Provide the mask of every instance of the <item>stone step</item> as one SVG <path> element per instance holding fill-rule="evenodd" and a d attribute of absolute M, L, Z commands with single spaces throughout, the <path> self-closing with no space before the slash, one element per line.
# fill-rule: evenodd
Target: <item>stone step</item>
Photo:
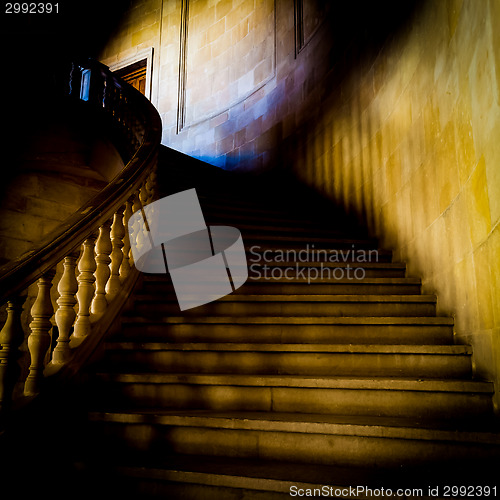
<path fill-rule="evenodd" d="M 197 193 L 203 213 L 220 213 L 229 212 L 233 215 L 246 215 L 251 214 L 255 216 L 264 218 L 267 216 L 278 219 L 287 219 L 291 217 L 290 212 L 287 207 L 280 206 L 273 204 L 260 203 L 253 200 L 243 198 L 235 199 L 223 199 L 219 197 L 207 196 L 203 194 Z"/>
<path fill-rule="evenodd" d="M 224 213 L 206 213 L 205 220 L 208 225 L 233 225 L 239 229 L 244 235 L 255 235 L 272 233 L 290 236 L 298 235 L 313 238 L 321 237 L 326 238 L 345 239 L 349 237 L 355 237 L 355 235 L 347 235 L 345 230 L 333 227 L 325 228 L 318 223 L 314 224 L 307 220 L 302 220 L 274 217 L 258 216 L 254 215 L 250 217 L 243 214 L 234 214 L 226 212 Z M 358 235 L 357 240 L 361 239 L 363 235 Z"/>
<path fill-rule="evenodd" d="M 355 344 L 427 344 L 431 345 L 452 343 L 453 333 L 453 322 L 452 318 L 436 317 L 292 317 L 255 316 L 251 317 L 204 316 L 168 316 L 151 318 L 147 316 L 131 315 L 123 318 L 120 334 L 123 338 L 133 338 L 138 336 L 144 341 L 156 339 L 167 342 L 186 342 L 299 343 Z"/>
<path fill-rule="evenodd" d="M 314 236 L 308 236 L 301 233 L 297 235 L 295 231 L 282 233 L 274 228 L 266 228 L 262 231 L 250 231 L 237 227 L 241 231 L 248 261 L 252 263 L 268 264 L 273 263 L 281 263 L 287 266 L 299 264 L 317 265 L 322 264 L 331 266 L 337 264 L 354 263 L 358 264 L 369 263 L 392 262 L 392 251 L 378 247 L 376 241 L 367 239 L 348 239 L 329 235 L 324 237 Z M 195 256 L 198 249 L 189 246 L 182 250 Z"/>
<path fill-rule="evenodd" d="M 312 230 L 317 230 L 321 234 L 325 233 L 342 237 L 351 237 L 360 238 L 365 235 L 361 231 L 347 230 L 332 222 L 325 224 L 324 221 L 311 219 L 298 215 L 292 215 L 288 212 L 282 213 L 269 213 L 264 211 L 228 210 L 227 207 L 223 209 L 213 208 L 206 209 L 204 204 L 202 210 L 207 224 L 228 225 L 234 225 L 239 228 L 246 225 L 250 227 L 275 227 L 290 230 L 305 228 Z"/>
<path fill-rule="evenodd" d="M 197 455 L 204 454 L 208 457 L 225 457 L 323 465 L 358 467 L 412 467 L 451 461 L 457 462 L 476 459 L 500 460 L 500 435 L 498 427 L 487 430 L 464 430 L 461 422 L 435 423 L 407 418 L 367 417 L 353 417 L 334 415 L 276 413 L 272 412 L 218 412 L 164 411 L 156 409 L 149 411 L 90 412 L 89 418 L 95 425 L 97 437 L 96 447 L 105 447 L 126 452 L 130 449 L 146 453 L 153 447 L 158 456 L 172 454 Z"/>
<path fill-rule="evenodd" d="M 247 235 L 242 231 L 246 250 L 255 247 L 254 251 L 258 251 L 259 247 L 263 249 L 302 249 L 307 250 L 309 244 L 310 254 L 314 245 L 314 250 L 350 250 L 354 249 L 358 251 L 363 250 L 371 250 L 375 252 L 378 248 L 378 243 L 376 240 L 365 238 L 354 239 L 350 238 L 337 238 L 333 236 L 325 237 L 318 237 L 320 236 L 311 237 L 300 235 L 294 235 L 288 236 L 269 233 L 252 233 Z"/>
<path fill-rule="evenodd" d="M 239 228 L 248 227 L 293 230 L 297 232 L 316 230 L 318 235 L 326 234 L 330 236 L 336 235 L 348 238 L 366 236 L 365 231 L 346 224 L 342 225 L 338 219 L 332 222 L 332 219 L 322 220 L 315 214 L 297 211 L 291 212 L 288 207 L 274 203 L 264 203 L 260 200 L 239 198 L 225 198 L 219 194 L 215 196 L 207 196 L 197 191 L 199 200 L 207 224 L 213 224 L 234 225 Z"/>
<path fill-rule="evenodd" d="M 250 256 L 247 250 L 247 261 L 248 279 L 253 280 L 276 281 L 287 282 L 295 280 L 304 280 L 309 283 L 316 282 L 326 282 L 349 281 L 356 283 L 367 278 L 406 278 L 406 264 L 399 262 L 382 261 L 369 260 L 357 262 L 353 261 L 342 262 L 288 261 L 274 260 L 264 261 L 255 256 Z M 201 255 L 193 250 L 192 258 L 187 260 L 194 262 L 201 260 Z M 265 246 L 260 246 L 261 251 Z M 282 252 L 281 248 L 276 251 Z M 184 252 L 185 257 L 188 252 Z"/>
<path fill-rule="evenodd" d="M 392 315 L 397 316 L 433 316 L 436 312 L 436 297 L 431 295 L 280 295 L 276 294 L 268 295 L 230 294 L 213 302 L 187 310 L 183 312 L 186 316 L 197 315 L 223 315 L 238 316 L 265 315 L 304 316 L 324 315 L 335 316 L 372 316 L 376 317 Z M 134 314 L 154 315 L 170 313 L 179 314 L 179 306 L 174 296 L 166 297 L 155 294 L 135 296 L 133 302 Z"/>
<path fill-rule="evenodd" d="M 308 283 L 307 279 L 297 279 L 282 281 L 261 279 L 250 279 L 233 293 L 238 294 L 304 294 L 353 295 L 357 294 L 372 295 L 386 294 L 391 295 L 419 295 L 421 291 L 421 280 L 416 278 L 366 278 L 362 280 L 336 280 L 328 283 L 318 280 Z M 135 292 L 137 296 L 156 293 L 164 296 L 175 293 L 169 276 L 163 275 L 145 275 L 140 289 Z"/>
<path fill-rule="evenodd" d="M 496 461 L 488 462 L 481 460 L 461 462 L 454 460 L 442 462 L 433 470 L 421 466 L 375 467 L 363 467 L 310 464 L 272 460 L 210 456 L 209 461 L 205 455 L 173 455 L 162 453 L 153 464 L 147 456 L 137 454 L 133 457 L 110 460 L 107 454 L 92 457 L 92 466 L 100 465 L 100 470 L 94 477 L 95 485 L 94 490 L 109 492 L 108 496 L 143 498 L 163 498 L 171 500 L 283 500 L 295 496 L 300 498 L 316 496 L 358 499 L 363 500 L 391 496 L 412 499 L 446 498 L 444 485 L 491 484 L 491 478 L 495 476 Z M 89 485 L 88 477 L 84 484 Z M 433 496 L 429 496 L 431 487 Z"/>
<path fill-rule="evenodd" d="M 374 249 L 378 247 L 378 242 L 362 235 L 346 237 L 346 232 L 340 229 L 336 231 L 331 229 L 321 230 L 307 225 L 301 226 L 298 225 L 287 227 L 282 224 L 273 225 L 263 222 L 260 226 L 257 222 L 254 224 L 250 224 L 236 220 L 230 221 L 221 218 L 218 222 L 207 219 L 207 223 L 213 226 L 224 225 L 222 226 L 231 225 L 239 229 L 243 236 L 245 245 L 248 241 L 258 245 L 261 240 L 268 241 L 282 240 L 289 248 L 294 243 L 302 243 L 302 249 L 308 245 L 321 248 L 336 248 L 336 245 L 340 245 L 340 248 L 348 249 L 369 248 Z M 346 240 L 352 243 L 347 245 Z"/>
<path fill-rule="evenodd" d="M 471 378 L 471 359 L 472 349 L 467 346 L 428 346 L 295 344 L 268 344 L 210 343 L 187 343 L 177 344 L 146 342 L 107 342 L 102 367 L 110 366 L 116 371 L 124 370 L 138 372 L 150 370 L 155 372 L 184 373 L 240 374 L 330 376 L 354 376 L 361 377 L 374 375 L 388 377 Z"/>
<path fill-rule="evenodd" d="M 265 234 L 253 238 L 243 232 L 243 239 L 249 264 L 257 263 L 263 265 L 281 264 L 288 266 L 304 265 L 317 266 L 321 265 L 333 267 L 337 264 L 346 263 L 360 264 L 367 263 L 383 263 L 392 262 L 392 251 L 373 247 L 358 247 L 354 246 L 348 247 L 327 247 L 323 245 L 317 249 L 315 244 L 294 245 L 287 243 L 286 248 L 282 248 L 269 240 Z M 270 231 L 274 236 L 276 231 Z"/>
<path fill-rule="evenodd" d="M 367 378 L 272 375 L 133 373 L 101 373 L 96 374 L 95 393 L 101 395 L 102 404 L 130 407 L 190 409 L 199 409 L 219 411 L 264 411 L 352 415 L 423 418 L 450 418 L 459 415 L 466 417 L 487 415 L 491 413 L 493 387 L 491 383 L 466 380 Z"/>
<path fill-rule="evenodd" d="M 254 262 L 247 259 L 248 269 L 248 279 L 286 282 L 299 279 L 307 281 L 308 283 L 319 282 L 331 283 L 341 280 L 349 280 L 354 283 L 369 278 L 406 278 L 406 264 L 398 262 L 338 262 L 334 263 L 324 262 L 282 262 L 278 261 L 264 262 Z"/>
<path fill-rule="evenodd" d="M 366 235 L 366 230 L 360 226 L 351 216 L 350 220 L 344 213 L 329 207 L 329 216 L 325 217 L 323 212 L 317 208 L 297 204 L 291 200 L 287 202 L 277 202 L 275 193 L 268 199 L 258 199 L 253 196 L 224 196 L 224 193 L 206 194 L 197 190 L 203 213 L 207 215 L 208 221 L 211 214 L 217 215 L 225 222 L 225 216 L 245 219 L 251 216 L 264 221 L 269 219 L 284 220 L 290 220 L 296 223 L 302 221 L 320 228 L 328 228 L 335 232 L 339 230 L 350 237 Z"/>

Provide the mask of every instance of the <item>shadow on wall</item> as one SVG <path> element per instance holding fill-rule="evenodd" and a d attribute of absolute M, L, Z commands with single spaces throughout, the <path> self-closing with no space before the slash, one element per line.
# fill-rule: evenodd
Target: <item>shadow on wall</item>
<path fill-rule="evenodd" d="M 368 1 L 324 2 L 326 15 L 316 32 L 298 52 L 296 23 L 289 20 L 294 17 L 293 8 L 278 0 L 276 5 L 277 21 L 277 60 L 276 77 L 247 98 L 244 102 L 211 120 L 210 124 L 186 130 L 173 137 L 168 145 L 209 163 L 225 169 L 256 172 L 270 169 L 287 170 L 292 165 L 300 165 L 299 177 L 303 175 L 310 160 L 309 147 L 327 149 L 332 137 L 316 137 L 314 147 L 304 142 L 304 137 L 314 131 L 318 120 L 329 109 L 337 107 L 351 94 L 361 69 L 374 60 L 384 44 L 406 30 L 421 2 L 414 1 L 402 2 L 392 0 L 377 2 Z M 208 140 L 204 147 L 196 147 L 206 134 Z M 365 89 L 367 93 L 372 94 L 376 89 Z M 303 0 L 301 4 L 316 3 Z"/>
<path fill-rule="evenodd" d="M 409 276 L 422 276 L 423 292 L 438 294 L 438 314 L 455 316 L 455 341 L 473 345 L 475 377 L 500 383 L 500 290 L 496 276 L 500 276 L 500 179 L 498 167 L 499 150 L 496 138 L 500 120 L 498 77 L 500 65 L 498 4 L 494 2 L 477 3 L 472 0 L 457 2 L 421 2 L 406 29 L 395 30 L 381 50 L 370 51 L 371 44 L 358 37 L 331 66 L 331 72 L 325 75 L 322 93 L 311 107 L 312 112 L 296 134 L 285 141 L 282 150 L 284 162 L 299 179 L 343 204 L 346 210 L 366 222 L 373 234 L 380 237 L 383 245 L 395 250 L 394 259 L 407 262 Z M 500 406 L 497 389 L 496 404 Z"/>
<path fill-rule="evenodd" d="M 360 156 L 360 148 L 366 137 L 371 137 L 376 131 L 378 124 L 373 124 L 365 113 L 366 108 L 384 84 L 383 75 L 378 79 L 365 78 L 366 73 L 372 72 L 381 50 L 406 34 L 426 0 L 405 2 L 390 1 L 374 2 L 365 1 L 340 3 L 331 10 L 322 28 L 322 34 L 310 44 L 309 51 L 301 62 L 301 53 L 297 59 L 296 66 L 286 80 L 285 90 L 291 87 L 288 80 L 299 78 L 303 71 L 306 75 L 301 89 L 303 100 L 296 100 L 292 89 L 292 98 L 287 108 L 296 107 L 294 128 L 277 144 L 278 158 L 276 163 L 303 182 L 315 189 L 322 195 L 340 203 L 348 214 L 355 216 L 376 233 L 377 229 L 373 217 L 373 201 L 370 197 L 369 188 L 364 181 L 369 179 L 368 171 L 371 165 L 378 163 L 376 156 L 381 152 L 376 149 L 368 149 Z M 358 156 L 361 165 L 344 175 L 337 166 L 344 165 Z M 282 122 L 287 133 L 290 126 L 285 121 Z"/>

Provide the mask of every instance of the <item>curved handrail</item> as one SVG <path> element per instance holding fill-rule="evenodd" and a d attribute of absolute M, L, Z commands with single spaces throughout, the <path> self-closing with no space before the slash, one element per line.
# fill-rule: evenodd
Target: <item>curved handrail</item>
<path fill-rule="evenodd" d="M 59 262 L 62 258 L 80 245 L 88 235 L 96 231 L 105 220 L 109 219 L 117 208 L 125 203 L 131 192 L 143 182 L 149 173 L 157 156 L 161 138 L 161 120 L 158 113 L 151 103 L 135 89 L 118 78 L 104 65 L 96 61 L 89 60 L 82 64 L 74 63 L 66 83 L 70 96 L 87 102 L 111 121 L 125 141 L 120 145 L 122 156 L 128 156 L 125 167 L 103 190 L 90 200 L 33 248 L 0 269 L 0 305 L 19 293 Z"/>
<path fill-rule="evenodd" d="M 127 224 L 131 214 L 155 198 L 155 171 L 161 139 L 161 120 L 156 110 L 144 96 L 110 72 L 107 67 L 95 61 L 89 60 L 73 64 L 57 86 L 67 89 L 64 94 L 92 110 L 92 117 L 107 123 L 115 145 L 121 154 L 125 166 L 104 189 L 85 204 L 31 250 L 0 269 L 0 305 L 7 302 L 7 319 L 0 333 L 0 415 L 9 405 L 21 374 L 24 396 L 31 397 L 39 393 L 44 377 L 56 373 L 74 373 L 92 353 L 124 304 L 139 273 L 133 273 Z M 36 281 L 37 289 L 30 312 L 31 320 L 27 337 L 30 365 L 21 370 L 18 364 L 19 348 L 25 338 L 21 317 L 25 297 Z M 59 295 L 55 305 L 51 295 L 51 289 L 56 283 Z M 52 352 L 50 348 L 53 344 L 57 333 L 57 344 Z"/>

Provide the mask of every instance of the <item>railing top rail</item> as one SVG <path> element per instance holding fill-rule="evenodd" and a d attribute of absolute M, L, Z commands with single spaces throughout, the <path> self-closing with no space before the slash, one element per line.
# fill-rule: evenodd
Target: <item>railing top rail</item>
<path fill-rule="evenodd" d="M 144 96 L 110 72 L 108 68 L 97 61 L 88 60 L 81 63 L 73 63 L 65 85 L 71 97 L 85 101 L 97 112 L 104 113 L 118 129 L 118 133 L 122 136 L 123 144 L 127 144 L 124 160 L 125 167 L 103 190 L 90 200 L 33 248 L 0 269 L 0 303 L 4 303 L 12 297 L 21 292 L 59 262 L 99 228 L 102 223 L 111 217 L 118 208 L 123 205 L 137 186 L 145 180 L 157 156 L 161 139 L 161 120 L 155 108 Z"/>

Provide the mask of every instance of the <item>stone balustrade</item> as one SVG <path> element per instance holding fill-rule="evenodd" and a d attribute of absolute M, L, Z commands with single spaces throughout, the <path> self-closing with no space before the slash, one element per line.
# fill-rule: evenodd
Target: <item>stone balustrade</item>
<path fill-rule="evenodd" d="M 73 64 L 69 81 L 70 96 L 86 102 L 97 112 L 97 117 L 106 116 L 125 164 L 123 171 L 98 195 L 67 220 L 59 232 L 55 232 L 21 260 L 14 262 L 0 270 L 1 303 L 6 303 L 7 318 L 0 332 L 0 412 L 4 413 L 10 408 L 13 395 L 31 397 L 40 393 L 47 377 L 74 363 L 79 351 L 92 352 L 125 302 L 138 275 L 133 266 L 130 237 L 127 228 L 130 215 L 156 199 L 156 162 L 161 133 L 161 122 L 155 110 L 146 99 L 118 79 L 102 65 L 90 61 L 83 65 Z M 23 349 L 25 339 L 28 349 Z"/>
<path fill-rule="evenodd" d="M 61 275 L 55 279 L 57 264 L 37 280 L 38 290 L 35 301 L 30 311 L 31 319 L 27 340 L 30 362 L 28 375 L 24 383 L 24 395 L 33 396 L 39 393 L 43 383 L 45 369 L 49 366 L 54 367 L 71 361 L 74 350 L 87 336 L 92 335 L 93 326 L 103 317 L 114 300 L 119 299 L 118 293 L 128 279 L 134 279 L 133 263 L 127 226 L 131 213 L 129 200 L 114 213 L 113 218 L 100 226 L 97 239 L 95 233 L 88 236 L 78 248 L 65 256 L 59 264 L 63 270 Z M 9 405 L 11 395 L 20 371 L 17 362 L 21 355 L 19 348 L 25 337 L 21 327 L 21 314 L 23 310 L 23 295 L 9 299 L 7 307 L 8 317 L 0 333 L 0 402 L 4 408 Z M 154 195 L 151 182 L 145 182 L 134 194 L 134 206 L 139 209 L 152 200 Z M 51 297 L 51 290 L 54 286 L 60 295 L 54 303 Z M 54 349 L 50 351 L 50 345 L 55 345 Z"/>

